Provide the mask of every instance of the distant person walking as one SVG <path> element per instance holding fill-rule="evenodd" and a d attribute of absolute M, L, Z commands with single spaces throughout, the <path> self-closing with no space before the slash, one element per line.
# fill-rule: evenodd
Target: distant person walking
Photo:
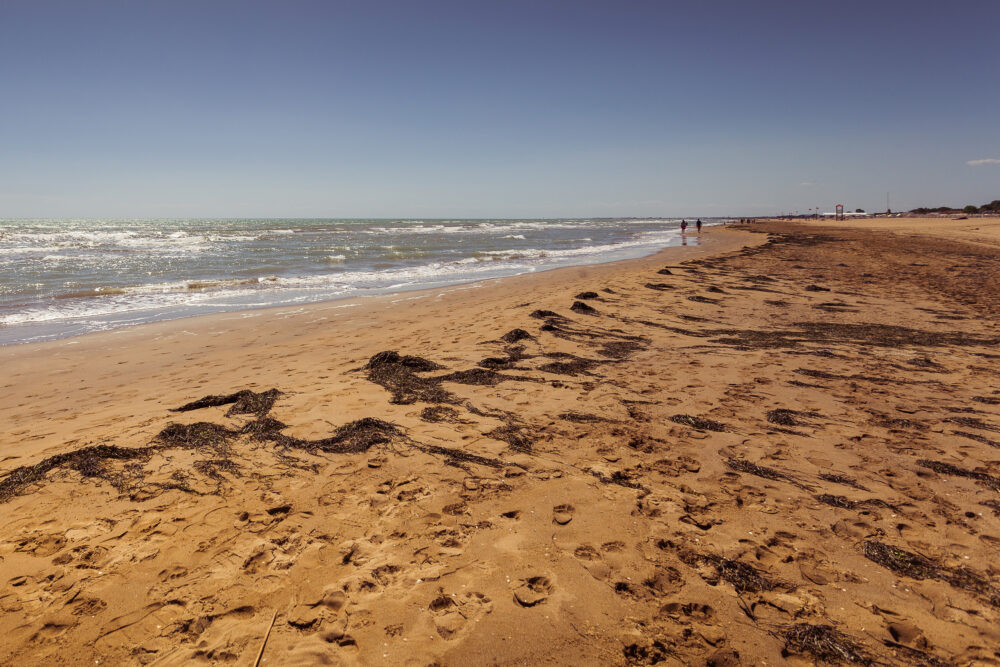
<path fill-rule="evenodd" d="M 686 219 L 682 219 L 681 226 L 682 235 L 686 230 L 688 225 L 686 221 Z"/>
<path fill-rule="evenodd" d="M 697 219 L 696 224 L 696 228 L 699 235 L 702 229 L 702 221 L 699 219 Z"/>

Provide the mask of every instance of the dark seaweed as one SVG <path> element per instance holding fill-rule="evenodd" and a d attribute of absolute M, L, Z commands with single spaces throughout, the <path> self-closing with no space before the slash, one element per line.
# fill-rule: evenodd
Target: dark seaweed
<path fill-rule="evenodd" d="M 515 343 L 527 339 L 533 339 L 534 337 L 528 332 L 519 328 L 514 328 L 499 338 L 506 343 Z"/>
<path fill-rule="evenodd" d="M 996 448 L 1000 448 L 1000 442 L 992 440 L 981 435 L 958 431 L 952 431 L 953 434 Z"/>
<path fill-rule="evenodd" d="M 895 506 L 879 499 L 871 499 L 859 501 L 850 500 L 843 496 L 829 494 L 816 495 L 816 500 L 832 506 L 850 510 L 855 510 L 861 508 L 874 507 L 878 507 L 896 510 Z"/>
<path fill-rule="evenodd" d="M 793 478 L 785 473 L 740 459 L 728 458 L 725 463 L 728 467 L 737 472 L 751 474 L 766 479 L 777 481 L 787 481 L 799 486 L 803 486 Z"/>
<path fill-rule="evenodd" d="M 459 417 L 459 413 L 457 409 L 447 406 L 428 406 L 422 410 L 420 416 L 423 421 L 433 423 L 446 422 L 453 423 L 461 421 Z"/>
<path fill-rule="evenodd" d="M 967 591 L 994 607 L 1000 607 L 1000 591 L 994 588 L 984 576 L 973 570 L 963 567 L 946 567 L 922 555 L 888 545 L 876 540 L 869 540 L 864 542 L 862 550 L 865 557 L 899 575 L 919 580 L 934 579 L 943 581 L 955 588 Z"/>
<path fill-rule="evenodd" d="M 873 665 L 877 663 L 865 653 L 861 646 L 851 638 L 830 625 L 811 625 L 804 623 L 791 626 L 784 633 L 785 643 L 782 652 L 782 656 L 794 655 L 806 655 L 817 662 L 834 664 L 845 663 L 867 665 Z"/>
<path fill-rule="evenodd" d="M 945 419 L 945 421 L 957 424 L 963 427 L 1000 433 L 1000 427 L 984 422 L 978 418 L 966 417 L 950 417 Z"/>
<path fill-rule="evenodd" d="M 383 351 L 372 356 L 364 368 L 368 370 L 376 369 L 382 366 L 391 365 L 396 365 L 401 366 L 413 372 L 426 372 L 443 369 L 441 365 L 423 358 L 409 355 L 403 356 L 394 351 Z"/>
<path fill-rule="evenodd" d="M 592 315 L 598 315 L 599 311 L 591 306 L 587 304 L 582 301 L 575 301 L 572 305 L 570 309 L 571 311 L 583 314 Z"/>
<path fill-rule="evenodd" d="M 467 385 L 496 386 L 495 385 L 505 381 L 537 381 L 533 378 L 527 378 L 523 377 L 499 374 L 492 370 L 483 368 L 478 368 L 462 371 L 458 371 L 428 379 L 433 382 L 452 382 Z"/>
<path fill-rule="evenodd" d="M 694 428 L 698 430 L 704 430 L 718 432 L 723 432 L 727 431 L 726 425 L 714 420 L 683 414 L 678 414 L 670 417 L 671 421 Z"/>
<path fill-rule="evenodd" d="M 116 486 L 117 480 L 111 476 L 106 462 L 112 460 L 122 461 L 148 459 L 153 448 L 126 448 L 109 445 L 96 445 L 49 457 L 34 465 L 18 467 L 8 473 L 0 482 L 0 503 L 6 502 L 12 498 L 23 493 L 25 489 L 34 483 L 43 481 L 50 470 L 61 468 L 68 468 L 76 470 L 84 477 L 97 477 L 106 479 Z"/>
<path fill-rule="evenodd" d="M 602 356 L 615 359 L 623 359 L 628 357 L 635 351 L 644 348 L 640 343 L 633 341 L 612 341 L 603 344 L 596 352 Z"/>
<path fill-rule="evenodd" d="M 992 396 L 976 396 L 972 398 L 973 401 L 982 403 L 990 405 L 1000 405 L 1000 397 Z"/>
<path fill-rule="evenodd" d="M 183 424 L 171 423 L 155 436 L 155 439 L 174 447 L 213 447 L 217 448 L 222 446 L 240 433 L 217 424 L 206 422 L 199 422 L 191 424 Z"/>
<path fill-rule="evenodd" d="M 230 416 L 236 414 L 264 414 L 270 411 L 276 400 L 282 394 L 276 389 L 271 389 L 260 393 L 249 390 L 243 390 L 227 395 L 211 395 L 170 410 L 174 412 L 182 412 L 229 404 L 233 404 L 225 415 Z"/>
<path fill-rule="evenodd" d="M 558 361 L 545 363 L 537 368 L 541 371 L 556 374 L 574 376 L 580 374 L 587 375 L 589 370 L 603 362 L 568 355 L 566 355 L 571 358 L 567 361 Z"/>
<path fill-rule="evenodd" d="M 416 357 L 402 357 L 396 352 L 388 351 L 375 354 L 365 367 L 368 379 L 390 391 L 392 395 L 390 403 L 397 404 L 411 404 L 418 401 L 433 403 L 458 403 L 457 397 L 440 387 L 438 380 L 417 375 L 417 373 L 441 368 L 438 364 Z"/>
<path fill-rule="evenodd" d="M 587 413 L 573 412 L 566 412 L 558 415 L 560 419 L 577 423 L 615 422 L 614 420 Z"/>
<path fill-rule="evenodd" d="M 431 445 L 419 445 L 418 448 L 428 454 L 436 454 L 445 456 L 447 461 L 452 462 L 472 463 L 486 466 L 494 468 L 499 468 L 505 466 L 504 462 L 498 459 L 485 457 L 465 452 L 461 450 L 439 446 Z"/>
<path fill-rule="evenodd" d="M 524 428 L 510 421 L 503 425 L 485 434 L 486 436 L 501 441 L 507 442 L 513 450 L 525 453 L 530 453 L 532 449 L 532 440 L 525 432 Z"/>
<path fill-rule="evenodd" d="M 952 464 L 926 459 L 917 460 L 918 465 L 927 468 L 944 475 L 958 476 L 972 479 L 987 487 L 1000 492 L 1000 478 L 995 477 L 982 472 L 972 471 L 961 468 Z"/>
<path fill-rule="evenodd" d="M 772 590 L 776 585 L 770 581 L 755 568 L 747 563 L 713 554 L 699 554 L 682 547 L 678 551 L 678 556 L 683 562 L 692 567 L 696 567 L 701 564 L 711 565 L 715 571 L 715 577 L 709 577 L 709 583 L 716 584 L 719 577 L 728 582 L 741 594 L 749 592 L 754 593 Z M 661 549 L 676 548 L 675 544 L 662 539 L 658 544 Z"/>
<path fill-rule="evenodd" d="M 317 450 L 327 453 L 359 453 L 364 452 L 376 445 L 390 442 L 393 438 L 402 436 L 402 432 L 397 425 L 375 418 L 367 417 L 342 425 L 336 429 L 333 436 L 319 440 L 311 441 L 292 439 L 287 440 L 291 445 L 308 450 Z"/>
<path fill-rule="evenodd" d="M 539 309 L 532 312 L 529 316 L 536 319 L 549 319 L 547 318 L 567 319 L 554 311 Z"/>
<path fill-rule="evenodd" d="M 768 411 L 766 416 L 768 422 L 784 426 L 798 426 L 802 424 L 794 418 L 799 413 L 793 410 L 780 408 Z"/>

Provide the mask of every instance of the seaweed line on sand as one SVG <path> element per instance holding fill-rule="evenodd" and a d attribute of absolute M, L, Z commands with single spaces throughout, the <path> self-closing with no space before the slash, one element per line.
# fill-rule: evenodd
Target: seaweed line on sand
<path fill-rule="evenodd" d="M 955 588 L 967 591 L 991 606 L 1000 608 L 1000 592 L 981 574 L 969 568 L 963 567 L 948 567 L 938 563 L 925 556 L 911 552 L 874 540 L 866 540 L 862 546 L 862 552 L 865 557 L 899 575 L 919 580 L 928 579 L 940 580 Z"/>
<path fill-rule="evenodd" d="M 781 655 L 786 656 L 794 654 L 805 655 L 816 661 L 833 664 L 844 663 L 867 665 L 876 664 L 874 660 L 866 654 L 863 648 L 854 640 L 831 625 L 811 625 L 804 622 L 787 627 L 783 633 L 784 645 Z"/>

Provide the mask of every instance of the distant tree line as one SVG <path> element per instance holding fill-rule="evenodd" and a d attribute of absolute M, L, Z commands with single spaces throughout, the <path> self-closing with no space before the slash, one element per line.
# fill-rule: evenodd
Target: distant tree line
<path fill-rule="evenodd" d="M 961 209 L 945 206 L 934 208 L 930 208 L 922 207 L 911 210 L 910 212 L 916 214 L 941 213 L 952 213 L 963 212 L 967 214 L 984 213 L 1000 213 L 1000 198 L 982 206 L 968 205 Z"/>

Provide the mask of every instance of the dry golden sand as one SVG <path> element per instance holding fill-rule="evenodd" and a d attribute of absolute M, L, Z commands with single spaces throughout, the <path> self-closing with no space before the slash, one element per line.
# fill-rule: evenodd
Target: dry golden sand
<path fill-rule="evenodd" d="M 972 221 L 869 221 L 839 225 L 765 223 L 746 230 L 709 229 L 702 246 L 670 249 L 650 258 L 375 299 L 182 320 L 50 343 L 0 349 L 0 623 L 2 664 L 253 664 L 263 644 L 262 664 L 756 664 L 828 660 L 870 664 L 994 664 L 1000 660 L 1000 348 L 1000 222 Z M 202 396 L 279 389 L 277 400 L 169 412 Z M 427 361 L 382 356 L 364 370 L 373 354 L 390 350 Z M 514 328 L 530 335 L 512 343 L 500 339 Z"/>

